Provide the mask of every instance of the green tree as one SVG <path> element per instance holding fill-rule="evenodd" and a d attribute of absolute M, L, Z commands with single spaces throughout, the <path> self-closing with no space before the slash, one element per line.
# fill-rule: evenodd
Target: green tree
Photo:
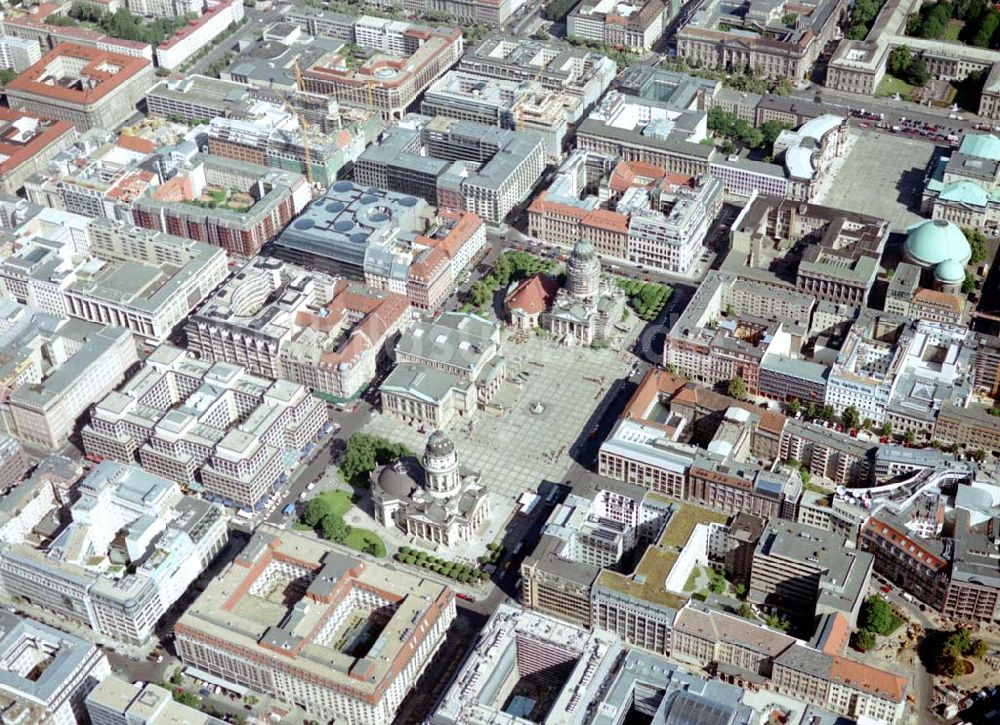
<path fill-rule="evenodd" d="M 862 605 L 859 620 L 860 627 L 884 636 L 889 635 L 899 624 L 899 620 L 892 611 L 890 605 L 881 597 L 874 595 L 867 598 Z"/>
<path fill-rule="evenodd" d="M 320 532 L 323 537 L 331 541 L 338 543 L 342 543 L 351 534 L 351 527 L 345 522 L 341 516 L 331 514 L 324 517 L 320 522 Z"/>
<path fill-rule="evenodd" d="M 769 628 L 784 632 L 787 632 L 790 627 L 790 622 L 786 619 L 776 614 L 772 614 L 766 619 L 766 624 Z"/>
<path fill-rule="evenodd" d="M 329 516 L 334 514 L 334 511 L 331 498 L 324 496 L 319 496 L 308 501 L 303 511 L 301 518 L 302 522 L 311 527 L 316 527 L 324 519 Z"/>
<path fill-rule="evenodd" d="M 854 405 L 846 407 L 841 416 L 844 426 L 850 429 L 858 428 L 860 421 L 860 414 L 857 408 Z"/>
<path fill-rule="evenodd" d="M 828 421 L 832 421 L 835 415 L 835 411 L 832 405 L 824 405 L 820 412 L 820 416 L 823 420 Z"/>
<path fill-rule="evenodd" d="M 894 49 L 890 54 L 887 63 L 887 68 L 891 74 L 901 78 L 908 74 L 910 65 L 912 61 L 912 52 L 908 46 L 903 45 Z"/>
<path fill-rule="evenodd" d="M 789 410 L 793 416 L 797 416 L 801 409 L 801 403 L 798 398 L 794 398 L 788 403 Z"/>
<path fill-rule="evenodd" d="M 911 429 L 907 429 L 904 434 L 903 438 L 905 443 L 909 445 L 913 445 L 916 439 L 914 431 Z"/>
<path fill-rule="evenodd" d="M 852 645 L 861 652 L 866 652 L 872 649 L 876 646 L 876 637 L 874 633 L 867 629 L 863 629 L 853 633 L 851 640 Z"/>
<path fill-rule="evenodd" d="M 737 376 L 730 380 L 727 387 L 727 391 L 729 396 L 739 400 L 745 400 L 747 393 L 747 387 L 745 382 L 741 377 Z"/>
<path fill-rule="evenodd" d="M 909 67 L 908 72 L 905 78 L 911 85 L 920 86 L 924 86 L 930 79 L 930 72 L 925 61 L 919 57 L 913 59 Z"/>
<path fill-rule="evenodd" d="M 742 599 L 746 594 L 746 585 L 741 582 L 734 584 L 734 592 L 738 598 Z"/>
<path fill-rule="evenodd" d="M 880 435 L 887 437 L 893 436 L 893 427 L 891 422 L 885 421 L 882 425 L 879 430 Z"/>
<path fill-rule="evenodd" d="M 738 616 L 747 619 L 755 619 L 754 613 L 751 607 L 747 602 L 743 602 L 737 612 Z"/>
<path fill-rule="evenodd" d="M 979 264 L 987 259 L 988 252 L 986 244 L 986 237 L 978 230 L 964 227 L 963 231 L 969 244 L 971 251 L 970 263 L 974 264 Z"/>
<path fill-rule="evenodd" d="M 972 273 L 966 270 L 964 279 L 961 288 L 963 294 L 971 294 L 975 290 L 976 284 L 976 278 Z"/>

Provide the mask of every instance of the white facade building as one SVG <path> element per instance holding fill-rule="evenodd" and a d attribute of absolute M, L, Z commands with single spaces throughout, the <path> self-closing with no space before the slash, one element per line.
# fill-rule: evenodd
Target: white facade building
<path fill-rule="evenodd" d="M 84 704 L 85 698 L 102 679 L 110 675 L 111 668 L 105 654 L 94 644 L 82 638 L 68 634 L 33 620 L 0 610 L 0 700 L 4 700 L 2 715 L 4 723 L 26 723 L 52 725 L 71 725 L 88 722 Z"/>
<path fill-rule="evenodd" d="M 182 495 L 177 484 L 141 469 L 108 461 L 98 466 L 77 487 L 80 497 L 68 510 L 71 522 L 59 531 L 47 546 L 39 550 L 24 542 L 3 544 L 0 550 L 0 579 L 5 597 L 28 599 L 56 624 L 64 618 L 115 639 L 135 643 L 145 642 L 153 633 L 160 618 L 178 600 L 224 546 L 229 536 L 222 507 Z"/>
<path fill-rule="evenodd" d="M 39 43 L 32 39 L 21 38 L 8 35 L 0 35 L 0 68 L 10 69 L 20 73 L 41 59 L 41 51 Z"/>
<path fill-rule="evenodd" d="M 168 70 L 175 70 L 181 66 L 199 51 L 208 46 L 232 24 L 242 21 L 244 14 L 243 0 L 221 0 L 215 3 L 210 0 L 206 11 L 197 19 L 156 48 L 157 65 Z"/>

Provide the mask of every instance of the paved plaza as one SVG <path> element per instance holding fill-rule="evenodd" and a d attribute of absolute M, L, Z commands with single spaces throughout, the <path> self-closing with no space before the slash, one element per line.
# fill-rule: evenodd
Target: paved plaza
<path fill-rule="evenodd" d="M 918 212 L 927 169 L 936 147 L 925 141 L 863 129 L 852 128 L 849 133 L 849 151 L 843 159 L 838 159 L 828 178 L 822 185 L 815 203 L 860 213 L 869 214 L 889 220 L 893 231 L 902 232 L 909 226 L 924 219 Z"/>
<path fill-rule="evenodd" d="M 513 500 L 523 491 L 535 489 L 541 480 L 563 481 L 571 466 L 570 447 L 589 423 L 593 412 L 616 379 L 627 376 L 632 360 L 610 349 L 602 350 L 559 347 L 549 339 L 531 335 L 523 342 L 513 342 L 505 333 L 504 349 L 512 370 L 510 378 L 525 380 L 511 411 L 501 415 L 479 412 L 471 424 L 461 419 L 453 422 L 448 432 L 454 441 L 463 465 L 480 471 L 489 488 L 501 499 Z M 404 443 L 416 453 L 422 453 L 429 430 L 421 435 L 416 427 L 387 416 L 375 415 L 364 431 Z"/>

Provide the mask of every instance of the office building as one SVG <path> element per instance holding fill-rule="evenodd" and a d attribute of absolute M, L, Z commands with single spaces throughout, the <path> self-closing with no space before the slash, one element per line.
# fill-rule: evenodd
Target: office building
<path fill-rule="evenodd" d="M 442 13 L 462 21 L 466 21 L 476 24 L 494 26 L 504 25 L 521 6 L 514 0 L 403 0 L 402 5 L 403 11 L 409 15 L 421 15 L 429 12 L 434 13 Z"/>
<path fill-rule="evenodd" d="M 283 378 L 306 386 L 320 394 L 346 400 L 357 396 L 375 376 L 377 368 L 402 328 L 409 323 L 410 303 L 400 294 L 373 290 L 363 285 L 291 265 L 275 258 L 257 257 L 230 280 L 189 320 L 185 328 L 188 349 L 204 360 L 225 362 L 245 366 L 250 373 L 270 378 Z"/>
<path fill-rule="evenodd" d="M 302 211 L 311 200 L 310 187 L 305 177 L 297 173 L 274 169 L 254 163 L 210 155 L 196 154 L 172 176 L 161 184 L 146 190 L 135 198 L 132 204 L 132 215 L 136 226 L 157 230 L 221 247 L 231 254 L 250 257 L 258 253 L 263 245 L 273 240 L 290 221 Z"/>
<path fill-rule="evenodd" d="M 94 323 L 108 323 L 128 329 L 140 339 L 163 341 L 200 301 L 205 298 L 224 280 L 228 273 L 226 253 L 217 247 L 100 218 L 89 221 L 87 228 L 89 243 L 86 255 L 80 255 L 71 237 L 55 241 L 44 236 L 25 240 L 20 251 L 0 263 L 0 287 L 19 302 L 42 309 L 52 314 L 65 314 Z"/>
<path fill-rule="evenodd" d="M 856 626 L 862 602 L 867 597 L 874 559 L 871 554 L 847 548 L 843 537 L 832 532 L 822 532 L 811 527 L 789 521 L 772 521 L 762 533 L 753 555 L 748 598 L 757 604 L 779 610 L 792 617 L 811 619 L 838 612 L 845 616 L 852 627 Z"/>
<path fill-rule="evenodd" d="M 396 366 L 379 387 L 383 413 L 435 429 L 444 429 L 457 417 L 470 417 L 488 405 L 506 377 L 507 367 L 500 345 L 500 326 L 476 315 L 456 312 L 445 312 L 435 318 L 417 321 L 400 337 L 395 350 Z"/>
<path fill-rule="evenodd" d="M 188 725 L 222 725 L 225 721 L 176 701 L 171 691 L 152 683 L 130 683 L 115 676 L 107 676 L 85 697 L 86 710 L 92 725 L 166 725 L 173 723 Z"/>
<path fill-rule="evenodd" d="M 449 71 L 428 88 L 421 103 L 421 113 L 428 116 L 444 116 L 450 118 L 473 121 L 510 130 L 529 130 L 539 133 L 544 138 L 547 156 L 551 159 L 560 159 L 563 154 L 563 144 L 567 129 L 566 107 L 568 99 L 562 99 L 562 94 L 544 88 L 539 84 L 527 81 L 518 82 L 508 80 L 490 79 L 459 71 Z"/>
<path fill-rule="evenodd" d="M 417 537 L 437 546 L 448 547 L 477 540 L 478 531 L 491 515 L 490 496 L 478 472 L 461 467 L 454 445 L 444 432 L 436 430 L 429 436 L 421 461 L 406 455 L 371 472 L 371 499 L 376 521 L 383 526 L 400 528 L 410 537 Z"/>
<path fill-rule="evenodd" d="M 484 253 L 486 244 L 485 229 L 476 213 L 443 211 L 435 215 L 433 208 L 418 197 L 339 180 L 278 237 L 273 252 L 277 257 L 324 272 L 364 280 L 369 287 L 407 296 L 414 307 L 435 310 L 453 290 L 468 267 Z"/>
<path fill-rule="evenodd" d="M 710 558 L 722 563 L 725 550 L 725 529 L 726 515 L 683 503 L 670 504 L 665 523 L 651 538 L 652 544 L 647 547 L 631 572 L 604 569 L 599 573 L 592 587 L 592 627 L 615 631 L 626 644 L 661 654 L 670 654 L 673 648 L 672 639 L 676 616 L 689 597 L 683 592 L 695 565 L 710 566 Z"/>
<path fill-rule="evenodd" d="M 619 569 L 627 565 L 630 557 L 647 544 L 655 540 L 672 511 L 667 500 L 638 486 L 602 479 L 593 485 L 578 489 L 555 507 L 543 528 L 540 542 L 521 564 L 522 602 L 526 608 L 587 628 L 591 627 L 591 587 L 599 572 L 605 568 Z"/>
<path fill-rule="evenodd" d="M 890 672 L 842 656 L 842 641 L 830 639 L 822 650 L 799 642 L 793 637 L 735 615 L 715 610 L 702 603 L 691 602 L 678 613 L 674 625 L 672 659 L 698 667 L 713 666 L 723 679 L 748 689 L 764 689 L 802 701 L 840 715 L 855 718 L 866 716 L 892 723 L 900 722 L 906 704 L 907 680 Z"/>
<path fill-rule="evenodd" d="M 302 385 L 281 379 L 274 381 L 252 375 L 239 365 L 195 359 L 178 348 L 163 344 L 147 358 L 146 365 L 118 390 L 111 393 L 93 407 L 89 423 L 83 430 L 84 447 L 87 453 L 130 463 L 137 459 L 145 469 L 188 487 L 203 491 L 205 496 L 233 506 L 259 510 L 287 479 L 327 419 L 325 405 Z"/>
<path fill-rule="evenodd" d="M 579 240 L 591 243 L 603 259 L 625 261 L 650 269 L 682 275 L 692 274 L 701 254 L 708 231 L 722 207 L 724 191 L 720 181 L 709 175 L 695 179 L 669 173 L 655 165 L 636 161 L 620 161 L 601 182 L 598 195 L 578 196 L 584 187 L 567 177 L 579 173 L 577 167 L 588 162 L 593 154 L 575 152 L 565 163 L 548 189 L 535 197 L 528 209 L 528 228 L 531 235 L 548 243 L 571 248 Z"/>
<path fill-rule="evenodd" d="M 431 119 L 410 116 L 407 122 L 384 133 L 380 143 L 368 148 L 358 159 L 355 169 L 355 180 L 360 184 L 419 196 L 436 206 L 472 211 L 487 223 L 501 223 L 516 205 L 525 200 L 544 169 L 546 155 L 544 138 L 533 131 L 512 131 L 476 122 L 442 117 Z"/>
<path fill-rule="evenodd" d="M 30 464 L 30 460 L 26 451 L 21 443 L 15 437 L 0 433 L 0 490 L 5 492 L 21 481 Z"/>
<path fill-rule="evenodd" d="M 111 667 L 103 651 L 87 640 L 58 630 L 39 622 L 0 609 L 0 656 L 4 663 L 0 684 L 0 707 L 4 721 L 11 723 L 51 723 L 55 725 L 71 725 L 88 722 L 84 702 L 88 695 L 100 681 L 110 675 Z"/>
<path fill-rule="evenodd" d="M 878 273 L 880 259 L 889 235 L 889 221 L 880 218 L 809 203 L 755 194 L 734 223 L 731 235 L 732 249 L 723 266 L 724 271 L 766 283 L 777 288 L 792 286 L 785 271 L 780 277 L 773 269 L 794 267 L 794 291 L 840 305 L 864 305 Z"/>
<path fill-rule="evenodd" d="M 160 619 L 187 591 L 227 542 L 228 534 L 223 508 L 182 494 L 176 483 L 150 473 L 137 466 L 104 461 L 76 486 L 78 497 L 61 515 L 56 507 L 57 520 L 68 521 L 44 544 L 37 546 L 35 538 L 0 546 L 0 581 L 8 598 L 29 600 L 53 625 L 66 620 L 116 640 L 141 645 L 153 635 Z M 31 508 L 23 510 L 19 516 L 36 518 L 25 525 L 36 526 L 53 511 Z"/>
<path fill-rule="evenodd" d="M 780 460 L 795 459 L 813 475 L 833 481 L 836 485 L 853 486 L 868 482 L 874 474 L 873 448 L 871 444 L 829 428 L 795 419 L 787 419 L 780 436 Z"/>
<path fill-rule="evenodd" d="M 31 39 L 20 38 L 10 35 L 0 35 L 0 68 L 8 69 L 20 73 L 39 61 L 41 57 L 41 51 L 38 43 Z"/>
<path fill-rule="evenodd" d="M 567 17 L 567 36 L 617 47 L 621 46 L 631 50 L 642 51 L 651 49 L 678 11 L 676 3 L 668 5 L 661 0 L 631 0 L 627 3 L 614 0 L 583 0 Z"/>
<path fill-rule="evenodd" d="M 545 89 L 561 92 L 566 102 L 567 121 L 574 124 L 605 93 L 618 71 L 614 61 L 599 53 L 584 47 L 571 46 L 552 40 L 545 41 L 527 37 L 490 35 L 463 54 L 455 69 L 487 78 L 506 79 L 519 82 L 536 80 Z"/>
<path fill-rule="evenodd" d="M 608 678 L 621 648 L 618 638 L 607 632 L 586 630 L 533 612 L 526 612 L 507 604 L 500 604 L 478 636 L 478 640 L 459 670 L 454 682 L 445 693 L 428 721 L 434 725 L 454 725 L 471 722 L 497 722 L 515 718 L 563 725 L 579 722 L 587 710 L 590 699 L 584 695 Z"/>
<path fill-rule="evenodd" d="M 70 7 L 58 2 L 43 2 L 27 8 L 11 9 L 5 16 L 3 25 L 5 34 L 24 40 L 34 41 L 44 53 L 62 44 L 73 44 L 96 50 L 142 59 L 152 64 L 154 56 L 152 46 L 148 43 L 115 38 L 88 27 L 64 23 L 60 19 L 68 14 Z M 98 3 L 112 13 L 122 5 L 118 0 Z"/>
<path fill-rule="evenodd" d="M 208 47 L 232 25 L 240 23 L 244 16 L 244 7 L 243 0 L 209 0 L 203 8 L 199 5 L 197 9 L 198 17 L 180 29 L 173 35 L 157 45 L 155 52 L 158 67 L 170 70 L 177 70 L 204 48 Z"/>
<path fill-rule="evenodd" d="M 59 449 L 74 432 L 77 420 L 92 404 L 119 384 L 128 370 L 137 360 L 135 345 L 129 332 L 122 328 L 98 325 L 51 314 L 6 300 L 0 300 L 0 347 L 5 352 L 0 358 L 0 379 L 4 388 L 13 391 L 8 400 L 14 435 L 26 445 L 49 449 Z"/>
<path fill-rule="evenodd" d="M 6 95 L 11 108 L 70 123 L 81 132 L 95 127 L 109 129 L 117 126 L 135 113 L 137 104 L 149 86 L 153 76 L 152 64 L 147 60 L 74 44 L 65 43 L 56 47 L 6 86 Z"/>
<path fill-rule="evenodd" d="M 21 191 L 27 178 L 43 170 L 52 157 L 64 150 L 76 139 L 77 131 L 68 121 L 57 121 L 23 112 L 0 107 L 0 193 L 13 196 Z"/>
<path fill-rule="evenodd" d="M 940 610 L 943 606 L 948 587 L 948 564 L 942 542 L 918 537 L 910 533 L 902 520 L 884 508 L 867 520 L 861 530 L 859 548 L 873 555 L 875 571 L 932 608 Z"/>
<path fill-rule="evenodd" d="M 339 114 L 345 122 L 339 129 L 326 131 L 320 126 L 302 125 L 305 119 L 298 112 L 267 101 L 256 101 L 241 118 L 214 117 L 208 127 L 208 153 L 215 155 L 265 165 L 304 175 L 314 183 L 326 188 L 335 182 L 339 171 L 346 165 L 355 161 L 369 142 L 373 141 L 382 124 L 372 115 L 368 116 L 362 111 L 352 109 L 351 114 Z M 349 120 L 351 116 L 358 118 L 357 122 Z"/>
<path fill-rule="evenodd" d="M 790 24 L 784 20 L 791 11 L 787 3 L 732 2 L 713 0 L 697 10 L 677 32 L 677 56 L 693 65 L 711 68 L 744 68 L 754 71 L 758 69 L 768 79 L 786 79 L 796 86 L 809 78 L 814 64 L 825 46 L 835 38 L 846 4 L 841 0 L 811 0 L 798 7 L 802 10 Z"/>
<path fill-rule="evenodd" d="M 939 158 L 927 180 L 922 199 L 922 211 L 936 220 L 944 220 L 958 226 L 977 229 L 988 235 L 995 235 L 1000 227 L 1000 139 L 995 134 L 969 133 L 964 136 L 957 150 Z M 944 237 L 943 232 L 938 232 L 938 236 Z M 1000 71 L 995 71 L 993 75 L 1000 75 Z"/>
<path fill-rule="evenodd" d="M 175 625 L 177 651 L 183 662 L 218 677 L 303 708 L 314 717 L 336 718 L 352 725 L 390 721 L 441 645 L 456 613 L 453 591 L 429 579 L 344 556 L 316 538 L 265 526 L 261 526 L 233 562 L 214 580 Z M 272 603 L 268 594 L 281 590 L 288 594 L 283 604 Z"/>
<path fill-rule="evenodd" d="M 461 30 L 452 28 L 435 28 L 361 15 L 353 25 L 353 44 L 361 49 L 362 57 L 357 59 L 343 48 L 327 53 L 301 70 L 303 90 L 333 97 L 342 104 L 379 110 L 385 118 L 400 119 L 412 103 L 434 80 L 450 68 L 462 56 L 463 42 Z"/>

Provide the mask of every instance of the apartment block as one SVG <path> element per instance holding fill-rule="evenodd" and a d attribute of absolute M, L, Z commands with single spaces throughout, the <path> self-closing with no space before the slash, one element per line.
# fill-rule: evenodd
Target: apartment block
<path fill-rule="evenodd" d="M 615 660 L 621 652 L 621 644 L 613 634 L 598 630 L 590 631 L 506 604 L 501 603 L 479 634 L 477 642 L 429 719 L 433 725 L 455 725 L 468 722 L 489 722 L 507 718 L 507 701 L 521 690 L 521 683 L 535 682 L 531 690 L 540 696 L 530 715 L 536 713 L 537 721 L 562 725 L 578 722 L 586 715 L 590 698 L 584 695 L 597 688 L 613 672 Z"/>
<path fill-rule="evenodd" d="M 10 723 L 52 723 L 56 725 L 72 725 L 88 722 L 84 703 L 88 695 L 100 681 L 110 675 L 111 667 L 103 651 L 86 639 L 66 633 L 29 618 L 0 609 L 0 655 L 5 663 L 3 680 L 0 684 L 1 705 L 3 718 Z"/>
<path fill-rule="evenodd" d="M 227 542 L 228 533 L 224 511 L 220 506 L 182 495 L 177 484 L 135 466 L 104 461 L 76 486 L 78 497 L 60 516 L 58 506 L 53 510 L 26 509 L 19 515 L 37 517 L 26 525 L 36 526 L 53 512 L 65 523 L 47 543 L 38 546 L 33 539 L 0 545 L 0 581 L 8 598 L 29 600 L 53 625 L 65 620 L 119 641 L 142 645 L 154 634 L 158 621 L 187 591 Z"/>
<path fill-rule="evenodd" d="M 948 587 L 948 564 L 942 544 L 938 541 L 920 539 L 909 532 L 904 523 L 884 508 L 867 520 L 861 530 L 859 547 L 874 556 L 874 570 L 921 601 L 938 610 L 942 609 Z"/>
<path fill-rule="evenodd" d="M 209 0 L 204 7 L 198 5 L 197 10 L 198 17 L 156 47 L 156 58 L 158 67 L 173 70 L 178 69 L 205 47 L 209 46 L 232 25 L 241 22 L 244 16 L 243 0 Z"/>
<path fill-rule="evenodd" d="M 20 73 L 36 63 L 41 59 L 41 51 L 38 43 L 32 39 L 21 38 L 10 35 L 0 35 L 0 68 L 8 69 Z"/>
<path fill-rule="evenodd" d="M 183 662 L 218 677 L 303 708 L 314 717 L 335 718 L 352 725 L 389 721 L 432 660 L 456 615 L 453 591 L 428 579 L 345 556 L 316 538 L 262 525 L 234 561 L 214 580 L 175 625 L 177 651 Z M 369 637 L 359 640 L 349 636 L 360 614 L 374 628 Z M 282 607 L 268 604 L 268 592 L 286 588 L 290 598 Z"/>
<path fill-rule="evenodd" d="M 614 46 L 622 46 L 634 50 L 650 50 L 678 11 L 675 4 L 668 5 L 661 0 L 637 0 L 633 2 L 616 2 L 612 0 L 584 0 L 567 15 L 567 36 Z"/>
<path fill-rule="evenodd" d="M 172 722 L 188 725 L 222 725 L 225 721 L 176 701 L 171 691 L 153 683 L 133 684 L 112 675 L 106 677 L 90 692 L 85 701 L 86 711 L 92 725 L 165 725 Z"/>
<path fill-rule="evenodd" d="M 145 190 L 132 202 L 132 214 L 135 225 L 222 247 L 231 254 L 253 256 L 267 243 L 273 240 L 312 200 L 308 182 L 301 174 L 273 169 L 253 163 L 210 155 L 196 154 L 188 163 L 162 184 Z M 205 195 L 217 200 L 214 207 L 200 200 Z"/>
<path fill-rule="evenodd" d="M 96 127 L 113 129 L 135 113 L 136 106 L 150 84 L 153 76 L 152 64 L 149 60 L 65 42 L 56 47 L 6 86 L 6 94 L 10 107 L 56 120 L 67 121 L 81 131 Z"/>
<path fill-rule="evenodd" d="M 20 482 L 30 465 L 30 460 L 26 451 L 21 443 L 14 437 L 0 433 L 0 490 L 6 492 Z"/>
<path fill-rule="evenodd" d="M 429 12 L 440 12 L 463 21 L 492 26 L 500 26 L 506 23 L 520 6 L 512 0 L 403 0 L 402 5 L 403 11 L 408 14 L 419 15 Z"/>
<path fill-rule="evenodd" d="M 339 399 L 353 399 L 375 377 L 376 369 L 403 328 L 409 324 L 410 304 L 405 297 L 285 263 L 275 258 L 258 257 L 240 271 L 190 319 L 185 329 L 189 349 L 203 360 L 226 362 L 244 366 L 250 373 L 270 378 L 283 378 Z"/>
<path fill-rule="evenodd" d="M 196 359 L 177 348 L 163 344 L 147 358 L 146 365 L 123 386 L 100 401 L 91 412 L 90 423 L 82 430 L 86 452 L 128 463 L 138 459 L 144 468 L 184 485 L 202 491 L 206 497 L 249 510 L 260 509 L 282 484 L 326 421 L 325 405 L 302 385 L 281 379 L 274 381 L 254 376 L 238 365 Z"/>
<path fill-rule="evenodd" d="M 74 432 L 77 420 L 92 404 L 119 384 L 137 359 L 136 348 L 127 329 L 89 323 L 47 313 L 6 300 L 0 300 L 0 348 L 11 352 L 0 363 L 0 383 L 12 392 L 8 401 L 14 435 L 26 445 L 49 449 L 60 449 Z"/>

